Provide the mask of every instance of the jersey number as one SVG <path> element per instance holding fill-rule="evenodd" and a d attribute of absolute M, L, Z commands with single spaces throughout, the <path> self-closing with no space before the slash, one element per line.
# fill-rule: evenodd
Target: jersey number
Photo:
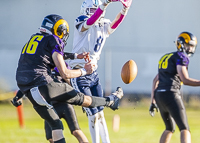
<path fill-rule="evenodd" d="M 174 54 L 170 53 L 172 54 L 167 54 L 162 57 L 159 62 L 159 69 L 162 68 L 162 69 L 166 69 L 168 66 L 168 62 L 169 58 Z"/>
<path fill-rule="evenodd" d="M 28 43 L 27 42 L 23 49 L 22 53 L 23 55 L 26 51 L 27 54 L 35 54 L 36 51 L 39 43 L 43 38 L 45 36 L 40 35 L 36 35 L 32 37 Z"/>
<path fill-rule="evenodd" d="M 103 42 L 103 38 L 101 36 L 97 39 L 96 43 L 97 43 L 94 48 L 94 51 L 97 52 L 100 50 L 102 42 Z"/>

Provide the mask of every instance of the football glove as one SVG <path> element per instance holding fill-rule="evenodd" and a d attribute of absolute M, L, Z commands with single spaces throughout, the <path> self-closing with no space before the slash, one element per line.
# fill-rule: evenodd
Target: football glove
<path fill-rule="evenodd" d="M 150 115 L 153 117 L 154 117 L 155 113 L 155 108 L 158 113 L 158 106 L 156 104 L 152 103 L 151 104 L 149 110 Z"/>
<path fill-rule="evenodd" d="M 16 100 L 18 99 L 14 97 L 12 101 L 11 99 L 11 103 L 16 107 L 20 106 L 22 103 L 20 100 Z"/>

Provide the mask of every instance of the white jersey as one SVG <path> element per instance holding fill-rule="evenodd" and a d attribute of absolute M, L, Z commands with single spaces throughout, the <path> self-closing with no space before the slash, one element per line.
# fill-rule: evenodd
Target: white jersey
<path fill-rule="evenodd" d="M 73 47 L 72 51 L 73 53 L 77 53 L 79 54 L 85 52 L 90 52 L 90 56 L 91 64 L 92 62 L 97 70 L 97 66 L 98 68 L 97 62 L 100 58 L 100 55 L 103 47 L 105 43 L 107 37 L 109 37 L 108 30 L 109 24 L 110 26 L 111 21 L 108 19 L 101 18 L 101 19 L 102 20 L 98 21 L 87 30 L 83 32 L 81 32 L 81 29 L 84 23 L 88 18 L 86 15 L 80 15 L 76 20 L 74 24 L 75 25 L 73 43 Z M 70 67 L 76 67 L 74 66 L 84 67 L 85 62 L 86 63 L 84 59 L 73 59 L 75 60 L 70 60 L 69 63 Z"/>

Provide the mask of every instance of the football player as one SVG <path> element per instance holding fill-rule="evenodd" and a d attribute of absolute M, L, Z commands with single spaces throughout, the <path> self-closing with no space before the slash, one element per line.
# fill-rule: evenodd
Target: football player
<path fill-rule="evenodd" d="M 73 46 L 72 53 L 90 52 L 90 57 L 91 63 L 95 64 L 94 70 L 91 74 L 87 75 L 83 75 L 79 77 L 71 79 L 72 86 L 78 91 L 90 96 L 99 97 L 103 97 L 103 92 L 99 78 L 97 70 L 97 66 L 98 67 L 97 63 L 100 57 L 101 52 L 104 45 L 107 37 L 115 31 L 126 16 L 133 0 L 104 0 L 103 3 L 99 0 L 85 0 L 81 6 L 80 14 L 75 21 L 74 35 L 73 42 Z M 102 142 L 106 143 L 110 143 L 110 141 L 106 123 L 104 116 L 104 111 L 103 113 L 104 106 L 92 108 L 84 108 L 87 114 L 90 132 L 92 139 L 92 143 L 99 143 L 100 139 L 99 134 L 100 134 Z M 121 10 L 116 17 L 112 22 L 108 19 L 104 18 L 107 6 L 113 2 L 120 2 L 123 4 Z M 80 59 L 76 59 L 68 63 L 74 69 L 80 69 L 84 67 L 85 61 Z"/>
<path fill-rule="evenodd" d="M 33 34 L 30 39 L 25 45 L 22 49 L 16 73 L 16 78 L 17 84 L 19 88 L 22 92 L 30 101 L 32 103 L 35 110 L 44 120 L 48 122 L 52 129 L 52 136 L 54 143 L 65 143 L 65 139 L 63 135 L 62 128 L 62 123 L 59 118 L 58 114 L 55 111 L 54 107 L 49 103 L 52 101 L 65 102 L 75 105 L 86 107 L 90 107 L 107 106 L 114 110 L 118 108 L 119 101 L 123 95 L 123 91 L 121 87 L 117 88 L 116 92 L 107 97 L 103 98 L 95 97 L 88 96 L 80 92 L 76 92 L 69 84 L 59 82 L 52 77 L 51 68 L 57 67 L 60 75 L 66 82 L 69 78 L 73 78 L 85 75 L 90 74 L 94 71 L 94 65 L 89 61 L 85 64 L 83 68 L 79 69 L 75 69 L 71 70 L 66 68 L 65 62 L 63 58 L 64 50 L 69 34 L 69 27 L 67 22 L 60 15 L 52 14 L 45 17 L 40 28 L 40 33 Z"/>
<path fill-rule="evenodd" d="M 62 102 L 52 101 L 51 104 L 54 108 L 58 115 L 60 119 L 62 118 L 66 121 L 69 128 L 71 132 L 71 134 L 75 136 L 79 142 L 80 143 L 87 143 L 89 142 L 87 138 L 80 128 L 78 122 L 75 111 L 72 105 L 65 102 Z M 88 53 L 75 54 L 73 53 L 67 53 L 65 52 L 63 56 L 64 58 L 64 60 L 77 58 L 80 59 L 84 58 L 87 59 Z M 20 99 L 23 97 L 23 94 L 19 89 L 15 97 L 11 100 L 12 104 L 16 107 L 20 106 L 22 103 Z M 52 130 L 48 123 L 45 120 L 45 129 L 46 139 L 51 143 L 53 143 L 52 136 Z M 65 82 L 67 81 L 63 80 L 60 76 L 58 71 L 57 68 L 53 68 L 55 69 L 52 72 L 52 76 L 56 79 L 61 82 Z M 70 67 L 66 64 L 67 68 L 70 69 Z M 71 84 L 68 82 L 66 83 L 68 83 Z"/>
<path fill-rule="evenodd" d="M 175 130 L 175 126 L 177 125 L 180 131 L 181 143 L 191 143 L 191 136 L 189 127 L 187 119 L 186 112 L 183 102 L 180 89 L 181 87 L 181 82 L 185 85 L 194 86 L 200 86 L 200 81 L 189 77 L 188 71 L 188 67 L 190 58 L 190 56 L 194 54 L 197 44 L 197 39 L 192 33 L 188 32 L 182 32 L 178 37 L 175 43 L 176 43 L 177 51 L 165 54 L 159 61 L 158 68 L 158 73 L 154 79 L 152 89 L 152 93 L 151 97 L 152 97 L 151 105 L 149 109 L 151 116 L 154 116 L 154 110 L 158 111 L 158 107 L 159 108 L 161 116 L 165 124 L 165 130 L 162 135 L 160 139 L 160 143 L 169 143 L 172 135 Z"/>

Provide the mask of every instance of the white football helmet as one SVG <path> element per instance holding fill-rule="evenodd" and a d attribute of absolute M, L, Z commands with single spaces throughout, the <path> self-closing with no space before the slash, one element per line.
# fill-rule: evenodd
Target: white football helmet
<path fill-rule="evenodd" d="M 86 0 L 82 3 L 80 13 L 81 15 L 85 15 L 89 16 L 93 15 L 98 8 L 100 4 L 101 5 L 102 4 L 101 0 Z M 104 17 L 105 13 L 104 15 L 105 12 L 104 12 L 101 17 Z"/>

